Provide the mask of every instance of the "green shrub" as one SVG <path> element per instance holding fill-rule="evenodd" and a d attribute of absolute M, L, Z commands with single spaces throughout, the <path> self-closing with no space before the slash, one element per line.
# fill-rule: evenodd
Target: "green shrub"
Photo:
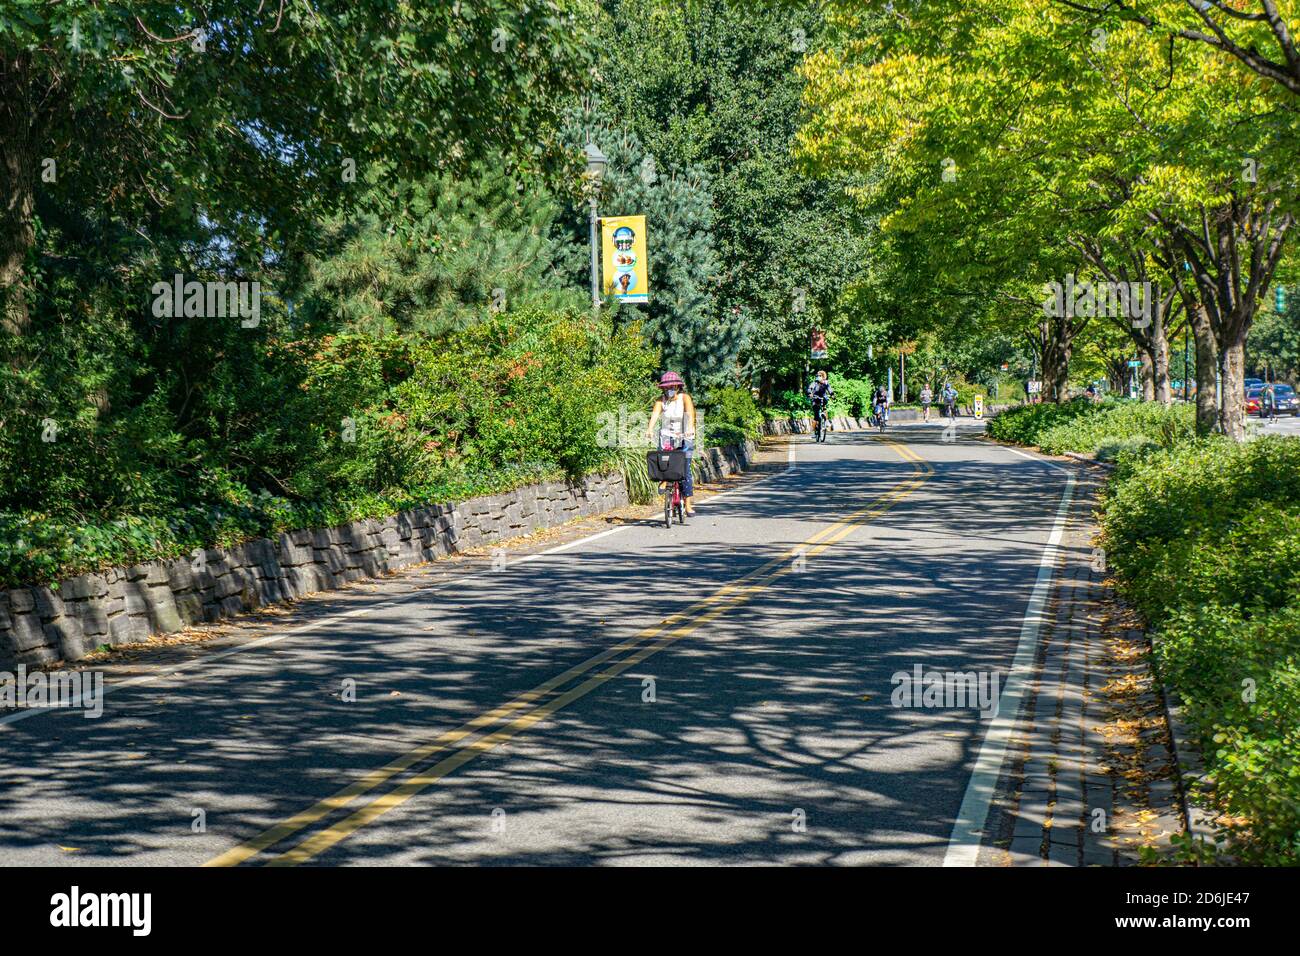
<path fill-rule="evenodd" d="M 1283 505 L 1300 501 L 1300 438 L 1269 436 L 1239 444 L 1218 436 L 1190 441 L 1145 458 L 1120 458 L 1104 511 L 1102 530 L 1118 562 L 1131 555 L 1137 563 L 1146 551 L 1192 533 L 1221 531 L 1240 519 L 1258 502 L 1272 502 Z"/>
<path fill-rule="evenodd" d="M 1161 446 L 1157 441 L 1145 435 L 1122 437 L 1106 437 L 1101 439 L 1095 450 L 1095 456 L 1097 460 L 1107 462 L 1114 462 L 1123 457 L 1135 457 L 1140 458 L 1152 451 L 1158 450 Z"/>
<path fill-rule="evenodd" d="M 1300 605 L 1246 617 L 1236 608 L 1212 605 L 1179 611 L 1162 630 L 1156 645 L 1156 663 L 1165 680 L 1177 689 L 1192 730 L 1200 738 L 1217 805 L 1227 817 L 1245 820 L 1245 825 L 1227 828 L 1234 853 L 1245 863 L 1273 865 L 1300 865 Z"/>
<path fill-rule="evenodd" d="M 743 429 L 730 424 L 709 421 L 702 430 L 697 447 L 703 448 L 741 444 L 754 437 Z"/>
<path fill-rule="evenodd" d="M 603 417 L 648 406 L 654 390 L 648 383 L 658 357 L 631 323 L 615 331 L 583 314 L 533 310 L 502 314 L 474 327 L 431 337 L 353 333 L 274 345 L 291 387 L 264 403 L 257 431 L 234 446 L 260 464 L 261 472 L 240 471 L 197 449 L 198 466 L 188 465 L 187 480 L 146 501 L 93 510 L 18 508 L 0 509 L 0 582 L 10 585 L 39 583 L 91 570 L 182 554 L 201 546 L 224 546 L 290 529 L 327 526 L 367 517 L 385 517 L 405 508 L 501 491 L 544 478 L 581 475 L 618 466 L 616 450 L 598 440 Z"/>
<path fill-rule="evenodd" d="M 1100 454 L 1104 448 L 1109 454 L 1120 448 L 1139 448 L 1151 445 L 1169 447 L 1194 437 L 1194 408 L 1189 405 L 1164 406 L 1157 403 L 1122 400 L 1111 400 L 1095 405 L 1096 411 L 1058 422 L 1040 431 L 1037 444 L 1048 454 L 1058 454 L 1068 451 Z"/>
<path fill-rule="evenodd" d="M 857 379 L 848 378 L 835 373 L 829 373 L 828 378 L 835 393 L 828 412 L 833 416 L 865 417 L 870 411 L 873 386 L 870 380 L 865 378 Z M 773 403 L 760 411 L 766 419 L 773 420 L 806 418 L 811 415 L 811 406 L 805 391 L 786 389 L 775 393 Z"/>
<path fill-rule="evenodd" d="M 1084 398 L 1064 403 L 1042 403 L 1019 406 L 999 413 L 989 420 L 987 430 L 989 435 L 998 439 L 1028 445 L 1039 445 L 1041 436 L 1048 430 L 1056 426 L 1082 418 L 1099 414 L 1107 407 L 1112 407 L 1116 400 L 1109 399 L 1101 403 L 1094 403 Z"/>
<path fill-rule="evenodd" d="M 1245 862 L 1300 865 L 1300 438 L 1270 436 L 1239 445 L 1220 437 L 1182 441 L 1169 447 L 1122 454 L 1103 501 L 1102 542 L 1123 591 L 1152 624 L 1156 665 L 1162 678 L 1184 700 L 1187 719 L 1200 738 L 1215 802 L 1226 818 L 1245 823 L 1224 828 L 1234 853 Z"/>
<path fill-rule="evenodd" d="M 764 417 L 753 397 L 752 392 L 747 389 L 731 387 L 711 390 L 701 404 L 701 417 L 707 429 L 731 428 L 726 434 L 733 435 L 738 432 L 743 438 L 757 438 L 762 432 Z M 727 441 L 710 440 L 710 444 L 734 444 L 734 439 Z"/>
<path fill-rule="evenodd" d="M 854 379 L 831 373 L 828 377 L 835 393 L 831 408 L 831 414 L 835 416 L 845 416 L 860 418 L 868 416 L 871 410 L 873 386 L 868 378 Z"/>

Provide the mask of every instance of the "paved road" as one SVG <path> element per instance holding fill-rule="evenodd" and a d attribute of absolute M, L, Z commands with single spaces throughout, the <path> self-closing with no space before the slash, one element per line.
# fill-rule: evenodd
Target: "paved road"
<path fill-rule="evenodd" d="M 188 664 L 135 667 L 137 683 L 114 688 L 98 721 L 57 710 L 0 726 L 0 864 L 659 864 L 676 863 L 941 864 L 989 721 L 972 709 L 891 707 L 891 675 L 914 667 L 1007 672 L 1061 498 L 1064 476 L 1044 463 L 981 441 L 967 423 L 952 441 L 937 425 L 894 428 L 887 443 L 871 433 L 834 434 L 825 446 L 796 438 L 797 465 L 709 501 L 685 529 L 634 523 L 504 567 L 448 562 L 318 602 L 293 628 L 261 622 L 201 651 L 177 652 Z M 354 703 L 342 690 L 345 678 L 357 682 Z"/>
<path fill-rule="evenodd" d="M 1249 416 L 1248 422 L 1258 425 L 1260 434 L 1300 435 L 1300 417 L 1286 415 L 1272 421 L 1262 420 L 1255 416 Z"/>

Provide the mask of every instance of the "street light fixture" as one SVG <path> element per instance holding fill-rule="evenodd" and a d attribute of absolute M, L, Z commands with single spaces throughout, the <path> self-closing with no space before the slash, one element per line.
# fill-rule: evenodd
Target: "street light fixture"
<path fill-rule="evenodd" d="M 593 181 L 599 182 L 603 176 L 608 164 L 607 158 L 595 144 L 588 142 L 584 148 L 587 159 L 587 172 Z"/>
<path fill-rule="evenodd" d="M 590 260 L 592 307 L 598 309 L 601 303 L 598 276 L 598 199 L 599 187 L 608 164 L 607 158 L 594 143 L 588 142 L 584 148 L 587 164 L 588 187 L 590 191 Z"/>

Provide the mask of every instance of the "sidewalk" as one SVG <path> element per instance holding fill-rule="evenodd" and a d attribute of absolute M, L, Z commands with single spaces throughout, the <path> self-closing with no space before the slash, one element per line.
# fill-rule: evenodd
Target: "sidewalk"
<path fill-rule="evenodd" d="M 1147 663 L 1145 637 L 1116 599 L 1107 581 L 1104 555 L 1094 542 L 1097 529 L 1093 515 L 1102 478 L 1099 468 L 1080 468 L 1077 498 L 1061 543 L 1054 594 L 1040 639 L 1037 665 L 989 821 L 994 843 L 980 854 L 981 865 L 1111 866 L 1136 864 L 1143 846 L 1168 847 L 1168 836 L 1183 830 L 1167 724 L 1160 695 Z"/>

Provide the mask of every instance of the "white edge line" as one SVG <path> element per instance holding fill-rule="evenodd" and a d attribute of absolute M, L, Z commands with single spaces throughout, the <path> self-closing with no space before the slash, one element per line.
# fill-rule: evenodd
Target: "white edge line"
<path fill-rule="evenodd" d="M 1068 475 L 1058 508 L 1052 532 L 1043 551 L 1036 580 L 1026 611 L 1013 664 L 999 699 L 999 708 L 983 740 L 956 819 L 943 862 L 944 867 L 975 866 L 990 808 L 1011 736 L 1017 724 L 1025 690 L 1026 679 L 1032 672 L 1036 660 L 1039 635 L 1054 575 L 1056 558 L 1068 516 L 1076 478 L 1073 472 L 1063 468 Z"/>
<path fill-rule="evenodd" d="M 549 555 L 565 551 L 583 544 L 615 534 L 626 529 L 629 526 L 621 526 L 603 531 L 559 545 L 546 550 L 526 555 L 513 561 L 507 562 L 507 567 L 516 566 Z"/>
<path fill-rule="evenodd" d="M 1001 447 L 1008 451 L 1034 462 L 1064 473 L 1074 475 L 1070 469 L 1012 447 L 1003 445 L 996 447 Z"/>
<path fill-rule="evenodd" d="M 212 663 L 242 652 L 263 647 L 295 637 L 314 629 L 364 614 L 375 613 L 426 594 L 429 588 L 420 588 L 374 605 L 367 605 L 327 616 L 295 627 L 281 634 L 270 635 L 219 651 L 205 654 L 193 660 L 174 666 L 161 667 L 157 672 L 103 685 L 102 695 L 118 690 L 175 676 L 203 665 Z M 53 711 L 66 710 L 79 706 L 86 695 L 82 694 L 63 706 L 26 709 L 0 717 L 0 727 L 9 724 Z M 600 532 L 512 562 L 517 564 L 563 550 L 621 531 L 624 526 Z M 316 592 L 325 596 L 330 592 Z M 83 672 L 94 668 L 82 668 Z"/>

